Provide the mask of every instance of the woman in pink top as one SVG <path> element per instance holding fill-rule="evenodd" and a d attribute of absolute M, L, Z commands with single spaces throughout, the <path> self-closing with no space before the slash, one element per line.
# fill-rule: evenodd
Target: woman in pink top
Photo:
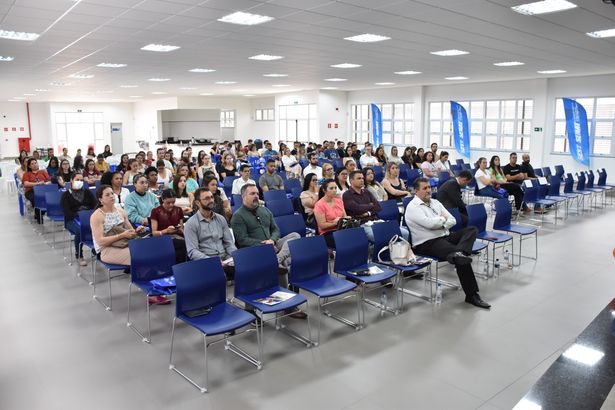
<path fill-rule="evenodd" d="M 335 246 L 332 234 L 337 228 L 338 221 L 343 218 L 347 218 L 342 199 L 337 194 L 337 185 L 334 179 L 326 179 L 323 183 L 320 189 L 319 198 L 314 207 L 314 213 L 318 228 L 319 233 L 324 236 L 328 247 L 335 248 Z"/>

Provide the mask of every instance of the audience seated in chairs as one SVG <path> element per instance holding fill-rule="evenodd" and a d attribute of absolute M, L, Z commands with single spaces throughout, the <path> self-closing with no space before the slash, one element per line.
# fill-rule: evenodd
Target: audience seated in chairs
<path fill-rule="evenodd" d="M 319 194 L 318 177 L 315 173 L 309 173 L 305 175 L 303 186 L 303 190 L 300 195 L 300 201 L 305 213 L 306 221 L 307 226 L 313 226 L 315 222 L 314 212 L 314 208 L 319 198 Z"/>
<path fill-rule="evenodd" d="M 231 154 L 227 152 L 223 154 L 222 159 L 216 165 L 216 170 L 222 182 L 228 176 L 237 176 L 237 170 L 235 166 L 233 158 Z"/>
<path fill-rule="evenodd" d="M 364 177 L 364 184 L 366 188 L 374 197 L 379 202 L 383 201 L 388 200 L 388 196 L 387 192 L 384 188 L 381 183 L 376 180 L 374 171 L 371 167 L 367 167 L 362 169 L 362 173 Z"/>
<path fill-rule="evenodd" d="M 95 161 L 92 159 L 87 159 L 85 165 L 85 169 L 84 167 L 83 173 L 84 181 L 90 186 L 95 186 L 96 181 L 100 180 L 101 174 L 95 167 Z"/>
<path fill-rule="evenodd" d="M 332 234 L 336 229 L 340 220 L 348 217 L 344 208 L 344 203 L 337 192 L 337 186 L 334 180 L 329 179 L 324 182 L 320 188 L 319 198 L 314 207 L 314 212 L 319 234 L 323 235 L 329 248 L 335 248 L 335 245 Z"/>
<path fill-rule="evenodd" d="M 130 159 L 128 162 L 128 169 L 124 170 L 123 179 L 123 185 L 125 186 L 129 185 L 133 185 L 134 177 L 140 173 L 139 168 L 139 164 L 137 160 L 135 159 Z"/>
<path fill-rule="evenodd" d="M 226 194 L 222 188 L 218 186 L 218 181 L 213 174 L 209 174 L 204 177 L 202 187 L 207 189 L 211 192 L 214 197 L 214 206 L 213 210 L 214 212 L 223 216 L 228 220 L 230 220 L 232 213 L 230 202 Z"/>
<path fill-rule="evenodd" d="M 490 163 L 490 172 L 492 177 L 495 178 L 495 181 L 498 187 L 504 189 L 508 194 L 514 196 L 515 203 L 515 207 L 517 211 L 521 211 L 523 202 L 523 192 L 519 184 L 512 182 L 507 182 L 507 179 L 500 165 L 500 158 L 497 156 L 492 156 Z"/>
<path fill-rule="evenodd" d="M 161 192 L 160 200 L 161 205 L 153 209 L 151 213 L 151 230 L 152 236 L 157 236 L 168 235 L 172 236 L 176 259 L 176 263 L 181 263 L 187 261 L 186 250 L 186 246 L 184 238 L 184 224 L 183 222 L 184 214 L 181 208 L 175 205 L 176 199 L 174 193 L 171 189 L 166 189 Z"/>
<path fill-rule="evenodd" d="M 240 195 L 242 186 L 248 183 L 255 184 L 257 183 L 250 178 L 251 167 L 247 164 L 240 165 L 240 177 L 233 180 L 232 188 L 231 191 L 232 195 Z"/>
<path fill-rule="evenodd" d="M 462 222 L 462 226 L 467 226 L 468 220 L 466 205 L 463 200 L 462 189 L 465 188 L 472 179 L 472 175 L 470 171 L 466 170 L 462 170 L 457 177 L 451 178 L 444 182 L 437 191 L 437 200 L 447 209 L 457 209 L 461 216 Z"/>
<path fill-rule="evenodd" d="M 148 218 L 150 217 L 151 211 L 159 205 L 157 197 L 148 190 L 148 184 L 147 179 L 144 174 L 139 174 L 132 179 L 136 190 L 130 193 L 126 199 L 124 208 L 128 216 L 128 219 L 134 224 L 148 226 Z"/>
<path fill-rule="evenodd" d="M 87 262 L 83 257 L 83 252 L 81 244 L 80 227 L 76 221 L 79 211 L 93 209 L 96 205 L 96 200 L 90 189 L 84 189 L 83 176 L 79 173 L 74 173 L 70 182 L 70 188 L 62 194 L 60 202 L 64 216 L 64 226 L 70 233 L 74 235 L 75 256 L 80 266 L 86 266 Z"/>
<path fill-rule="evenodd" d="M 101 176 L 101 185 L 110 185 L 115 196 L 115 206 L 120 208 L 124 207 L 126 199 L 130 193 L 130 191 L 122 185 L 123 178 L 122 177 L 121 172 L 116 169 L 116 172 L 107 172 Z"/>
<path fill-rule="evenodd" d="M 303 170 L 303 174 L 305 178 L 309 173 L 313 173 L 317 176 L 318 180 L 322 179 L 322 169 L 318 164 L 318 159 L 316 153 L 312 152 L 308 154 L 308 157 L 309 163 Z"/>
<path fill-rule="evenodd" d="M 156 167 L 151 166 L 145 169 L 145 174 L 147 179 L 148 185 L 148 190 L 157 196 L 159 196 L 162 189 L 158 182 L 158 172 Z"/>
<path fill-rule="evenodd" d="M 351 189 L 344 193 L 342 197 L 347 215 L 353 218 L 359 219 L 365 231 L 369 241 L 373 243 L 374 239 L 373 232 L 370 226 L 365 225 L 365 223 L 377 219 L 377 213 L 381 210 L 381 206 L 374 196 L 369 191 L 364 188 L 364 175 L 359 171 L 354 171 L 350 176 Z"/>
<path fill-rule="evenodd" d="M 97 154 L 97 159 L 95 163 L 95 168 L 101 175 L 104 173 L 109 171 L 109 165 L 105 160 L 105 156 L 102 154 Z"/>
<path fill-rule="evenodd" d="M 186 189 L 188 193 L 193 193 L 199 186 L 197 182 L 194 178 L 193 173 L 188 165 L 184 163 L 180 163 L 177 168 L 176 175 L 182 175 L 186 177 Z M 173 189 L 173 184 L 169 187 Z"/>
<path fill-rule="evenodd" d="M 338 190 L 337 188 L 337 193 L 340 198 L 342 194 L 350 189 L 350 187 L 348 183 L 348 177 L 349 173 L 345 168 L 341 167 L 335 173 L 335 180 Z"/>
<path fill-rule="evenodd" d="M 266 161 L 266 171 L 259 179 L 259 186 L 263 192 L 267 192 L 271 190 L 285 190 L 282 178 L 276 172 L 276 161 L 271 158 Z"/>
<path fill-rule="evenodd" d="M 22 177 L 22 181 L 24 188 L 24 194 L 26 198 L 32 205 L 34 208 L 34 186 L 46 185 L 51 184 L 51 179 L 45 170 L 39 169 L 38 161 L 35 157 L 27 159 L 27 170 Z M 35 217 L 38 223 L 43 224 L 41 211 L 37 208 L 35 208 Z"/>
<path fill-rule="evenodd" d="M 446 151 L 441 151 L 439 158 L 436 162 L 436 168 L 438 172 L 448 172 L 451 177 L 455 176 L 451 168 L 449 160 L 449 153 Z"/>
<path fill-rule="evenodd" d="M 453 227 L 456 223 L 454 216 L 449 213 L 439 201 L 431 198 L 431 187 L 427 178 L 419 177 L 414 183 L 415 196 L 406 209 L 405 216 L 406 223 L 411 232 L 414 248 L 417 253 L 446 260 L 455 266 L 463 289 L 466 295 L 466 302 L 478 307 L 487 309 L 491 306 L 480 298 L 478 286 L 471 264 L 472 249 L 477 235 L 477 230 L 473 227 L 465 227 L 453 233 L 449 233 L 449 228 Z"/>
<path fill-rule="evenodd" d="M 226 275 L 228 280 L 234 279 L 234 268 L 232 263 L 231 254 L 237 249 L 234 242 L 233 237 L 226 220 L 223 216 L 213 211 L 214 207 L 214 196 L 211 191 L 205 188 L 199 188 L 195 193 L 195 204 L 198 210 L 186 223 L 184 229 L 185 242 L 188 258 L 191 260 L 195 260 L 213 257 L 220 257 Z"/>
<path fill-rule="evenodd" d="M 385 176 L 382 182 L 382 186 L 385 190 L 387 192 L 388 200 L 395 200 L 399 203 L 401 203 L 404 197 L 410 195 L 406 188 L 404 181 L 400 178 L 400 174 L 399 165 L 395 163 L 389 163 L 387 166 Z"/>
<path fill-rule="evenodd" d="M 60 163 L 60 168 L 56 175 L 56 181 L 59 188 L 65 188 L 72 178 L 73 172 L 70 166 L 70 162 L 64 158 Z"/>

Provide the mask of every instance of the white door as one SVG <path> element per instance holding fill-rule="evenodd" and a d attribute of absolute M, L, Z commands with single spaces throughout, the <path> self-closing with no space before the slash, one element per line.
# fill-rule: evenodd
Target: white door
<path fill-rule="evenodd" d="M 123 153 L 123 144 L 122 127 L 122 123 L 110 123 L 111 131 L 111 150 L 115 155 Z"/>

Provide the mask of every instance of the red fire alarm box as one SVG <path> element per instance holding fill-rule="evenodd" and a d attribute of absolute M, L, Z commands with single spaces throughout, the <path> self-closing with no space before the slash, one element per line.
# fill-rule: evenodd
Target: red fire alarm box
<path fill-rule="evenodd" d="M 29 154 L 30 150 L 30 138 L 18 138 L 18 146 L 20 153 L 22 150 L 26 150 Z"/>

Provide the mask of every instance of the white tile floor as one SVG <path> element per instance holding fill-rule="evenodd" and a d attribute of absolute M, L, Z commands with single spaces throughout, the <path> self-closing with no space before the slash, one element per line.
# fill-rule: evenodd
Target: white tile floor
<path fill-rule="evenodd" d="M 266 335 L 266 363 L 262 372 L 217 346 L 210 356 L 210 393 L 203 395 L 167 368 L 173 305 L 152 308 L 153 343 L 146 346 L 125 326 L 128 282 L 126 277 L 113 280 L 114 310 L 106 313 L 91 297 L 91 287 L 74 276 L 76 268 L 65 265 L 60 250 L 50 248 L 17 213 L 16 198 L 0 195 L 0 219 L 3 223 L 0 251 L 2 287 L 0 326 L 3 332 L 0 354 L 0 409 L 128 409 L 165 406 L 186 409 L 283 409 L 511 409 L 571 341 L 615 295 L 614 259 L 611 254 L 614 243 L 615 206 L 582 216 L 573 216 L 556 228 L 545 226 L 540 235 L 540 257 L 537 262 L 524 261 L 522 267 L 502 271 L 500 278 L 479 282 L 482 297 L 494 305 L 491 311 L 480 310 L 463 303 L 462 292 L 445 291 L 443 304 L 437 307 L 407 296 L 403 315 L 380 317 L 378 311 L 367 307 L 367 327 L 359 333 L 328 319 L 323 322 L 322 345 L 310 350 L 270 330 Z M 199 379 L 202 362 L 200 336 L 188 328 L 180 326 L 177 336 L 177 364 Z M 253 335 L 236 342 L 254 352 Z M 290 326 L 301 332 L 305 322 L 291 321 Z M 138 308 L 137 323 L 143 324 L 143 303 Z M 339 307 L 351 316 L 354 303 Z"/>

